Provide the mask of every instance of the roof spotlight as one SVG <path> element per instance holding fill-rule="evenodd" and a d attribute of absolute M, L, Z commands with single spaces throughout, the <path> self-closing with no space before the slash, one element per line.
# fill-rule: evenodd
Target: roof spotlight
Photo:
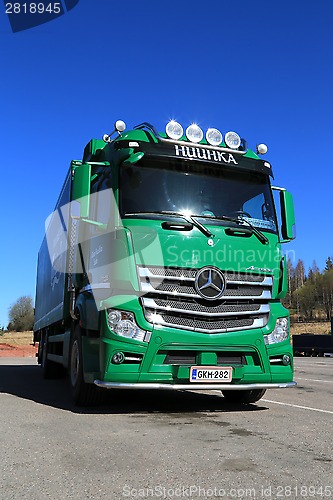
<path fill-rule="evenodd" d="M 179 140 L 183 135 L 183 128 L 179 123 L 174 120 L 172 120 L 167 123 L 166 128 L 166 133 L 169 138 L 175 140 Z"/>
<path fill-rule="evenodd" d="M 218 129 L 214 128 L 209 128 L 206 133 L 206 139 L 208 143 L 214 146 L 217 146 L 221 144 L 223 139 L 221 132 Z"/>
<path fill-rule="evenodd" d="M 194 143 L 199 143 L 203 138 L 203 132 L 199 126 L 193 123 L 186 129 L 186 136 L 188 139 L 190 141 Z"/>
<path fill-rule="evenodd" d="M 235 132 L 232 131 L 228 132 L 227 132 L 225 136 L 225 142 L 228 148 L 229 147 L 231 149 L 238 149 L 241 144 L 241 139 L 239 135 Z"/>
<path fill-rule="evenodd" d="M 263 155 L 267 153 L 268 149 L 267 145 L 263 144 L 258 144 L 256 150 L 257 148 L 257 153 L 261 155 Z"/>
<path fill-rule="evenodd" d="M 125 122 L 121 120 L 117 120 L 115 123 L 115 130 L 119 132 L 119 133 L 123 132 L 126 128 L 126 126 Z"/>
<path fill-rule="evenodd" d="M 126 125 L 124 121 L 120 120 L 118 120 L 115 122 L 114 129 L 110 134 L 104 134 L 103 136 L 103 140 L 106 142 L 111 142 L 111 136 L 116 132 L 118 132 L 119 135 L 126 129 Z"/>

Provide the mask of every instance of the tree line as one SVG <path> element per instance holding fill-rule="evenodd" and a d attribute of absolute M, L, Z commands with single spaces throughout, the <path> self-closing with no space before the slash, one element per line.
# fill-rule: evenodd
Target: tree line
<path fill-rule="evenodd" d="M 297 315 L 298 320 L 330 319 L 333 315 L 333 257 L 328 257 L 324 269 L 320 271 L 315 260 L 306 274 L 304 263 L 300 258 L 294 268 L 291 259 L 287 259 L 288 275 L 288 292 L 286 297 L 283 302 L 285 306 L 293 313 Z"/>

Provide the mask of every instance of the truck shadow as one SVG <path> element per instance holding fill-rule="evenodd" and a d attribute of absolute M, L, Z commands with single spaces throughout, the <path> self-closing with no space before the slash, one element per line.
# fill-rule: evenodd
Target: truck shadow
<path fill-rule="evenodd" d="M 41 368 L 37 365 L 23 365 L 8 364 L 0 366 L 0 393 L 9 394 L 44 405 L 80 414 L 133 414 L 142 413 L 151 414 L 155 413 L 166 414 L 173 414 L 209 412 L 219 413 L 240 412 L 248 412 L 268 410 L 268 408 L 261 403 L 245 405 L 238 405 L 227 403 L 221 395 L 213 392 L 208 393 L 178 391 L 110 390 L 104 392 L 101 404 L 93 407 L 79 407 L 74 405 L 71 398 L 68 379 L 46 380 L 42 378 Z"/>

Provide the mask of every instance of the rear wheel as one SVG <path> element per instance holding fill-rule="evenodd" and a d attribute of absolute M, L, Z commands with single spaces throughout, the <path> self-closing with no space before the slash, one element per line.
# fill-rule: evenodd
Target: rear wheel
<path fill-rule="evenodd" d="M 267 390 L 263 389 L 254 389 L 252 390 L 234 390 L 222 391 L 224 398 L 229 402 L 237 404 L 245 404 L 254 403 L 261 399 Z"/>
<path fill-rule="evenodd" d="M 80 406 L 90 406 L 96 404 L 99 398 L 99 393 L 96 386 L 93 384 L 89 384 L 84 381 L 83 368 L 82 343 L 82 330 L 78 324 L 74 331 L 71 344 L 69 378 L 71 389 L 72 397 L 75 403 Z"/>

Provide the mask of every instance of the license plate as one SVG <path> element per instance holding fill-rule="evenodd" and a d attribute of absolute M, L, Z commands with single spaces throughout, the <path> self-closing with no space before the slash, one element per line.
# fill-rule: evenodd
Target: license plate
<path fill-rule="evenodd" d="M 232 367 L 225 367 L 203 366 L 192 366 L 190 370 L 190 382 L 198 382 L 227 383 L 232 381 Z"/>

